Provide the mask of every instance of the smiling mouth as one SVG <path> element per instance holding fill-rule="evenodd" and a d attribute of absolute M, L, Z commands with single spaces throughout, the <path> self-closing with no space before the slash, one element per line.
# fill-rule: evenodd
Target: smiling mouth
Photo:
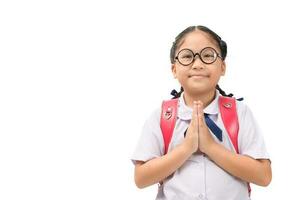
<path fill-rule="evenodd" d="M 189 78 L 208 78 L 208 76 L 202 75 L 190 75 Z"/>

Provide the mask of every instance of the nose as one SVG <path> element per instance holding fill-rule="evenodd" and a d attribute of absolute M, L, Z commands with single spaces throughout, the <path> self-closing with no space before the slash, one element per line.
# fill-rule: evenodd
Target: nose
<path fill-rule="evenodd" d="M 192 68 L 195 69 L 199 68 L 202 69 L 206 66 L 205 65 L 200 58 L 200 55 L 198 54 L 196 54 L 194 58 L 194 61 L 192 65 Z"/>

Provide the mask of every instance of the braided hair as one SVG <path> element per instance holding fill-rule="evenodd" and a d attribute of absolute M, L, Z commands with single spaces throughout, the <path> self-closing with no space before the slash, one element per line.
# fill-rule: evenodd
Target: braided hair
<path fill-rule="evenodd" d="M 174 88 L 171 92 L 170 94 L 174 97 L 171 99 L 179 98 L 183 92 L 184 91 L 183 87 L 181 87 L 179 92 L 177 92 Z M 216 87 L 216 88 L 222 96 L 231 97 L 235 96 L 231 93 L 229 94 L 224 93 L 226 92 L 222 90 L 219 86 L 218 84 Z"/>
<path fill-rule="evenodd" d="M 220 36 L 219 36 L 214 32 L 208 28 L 207 27 L 198 25 L 199 26 L 191 26 L 182 31 L 175 39 L 175 41 L 174 41 L 170 51 L 170 59 L 172 64 L 176 63 L 175 62 L 175 53 L 178 47 L 179 42 L 183 39 L 185 35 L 196 30 L 199 30 L 209 34 L 212 38 L 218 45 L 221 51 L 221 54 L 222 60 L 225 60 L 227 53 L 227 46 L 226 42 L 222 40 Z M 171 91 L 171 95 L 174 97 L 171 99 L 179 98 L 183 92 L 184 91 L 183 87 L 181 87 L 179 92 L 178 93 L 175 89 Z M 216 88 L 220 93 L 222 96 L 231 97 L 234 95 L 232 93 L 228 94 L 226 94 L 224 90 L 221 89 L 219 85 L 217 85 Z"/>

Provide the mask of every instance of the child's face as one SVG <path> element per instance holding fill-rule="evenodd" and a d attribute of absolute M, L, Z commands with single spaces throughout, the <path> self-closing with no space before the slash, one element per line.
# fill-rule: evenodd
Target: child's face
<path fill-rule="evenodd" d="M 176 59 L 174 64 L 172 64 L 172 72 L 175 78 L 177 78 L 184 90 L 192 94 L 196 94 L 209 92 L 214 90 L 221 76 L 223 76 L 225 73 L 226 66 L 224 61 L 218 57 L 214 63 L 210 64 L 206 64 L 201 61 L 198 55 L 195 58 L 194 62 L 187 66 L 181 65 Z M 218 46 L 211 37 L 210 35 L 202 31 L 194 31 L 187 34 L 179 44 L 175 54 L 177 57 L 178 52 L 183 49 L 191 49 L 194 53 L 199 53 L 203 48 L 208 47 L 212 47 L 220 54 L 220 50 Z"/>

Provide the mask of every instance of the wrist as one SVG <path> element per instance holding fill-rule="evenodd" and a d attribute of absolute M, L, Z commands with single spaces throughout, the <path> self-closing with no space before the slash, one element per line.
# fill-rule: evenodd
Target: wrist
<path fill-rule="evenodd" d="M 217 145 L 218 145 L 217 141 L 216 143 L 215 140 L 212 139 L 211 141 L 207 143 L 207 146 L 206 144 L 204 149 L 203 147 L 203 153 L 206 153 L 204 154 L 209 155 L 214 152 L 214 150 L 216 146 Z"/>
<path fill-rule="evenodd" d="M 184 141 L 181 146 L 182 146 L 183 151 L 187 154 L 188 154 L 188 156 L 192 155 L 194 153 L 193 144 L 188 140 L 184 140 Z"/>

